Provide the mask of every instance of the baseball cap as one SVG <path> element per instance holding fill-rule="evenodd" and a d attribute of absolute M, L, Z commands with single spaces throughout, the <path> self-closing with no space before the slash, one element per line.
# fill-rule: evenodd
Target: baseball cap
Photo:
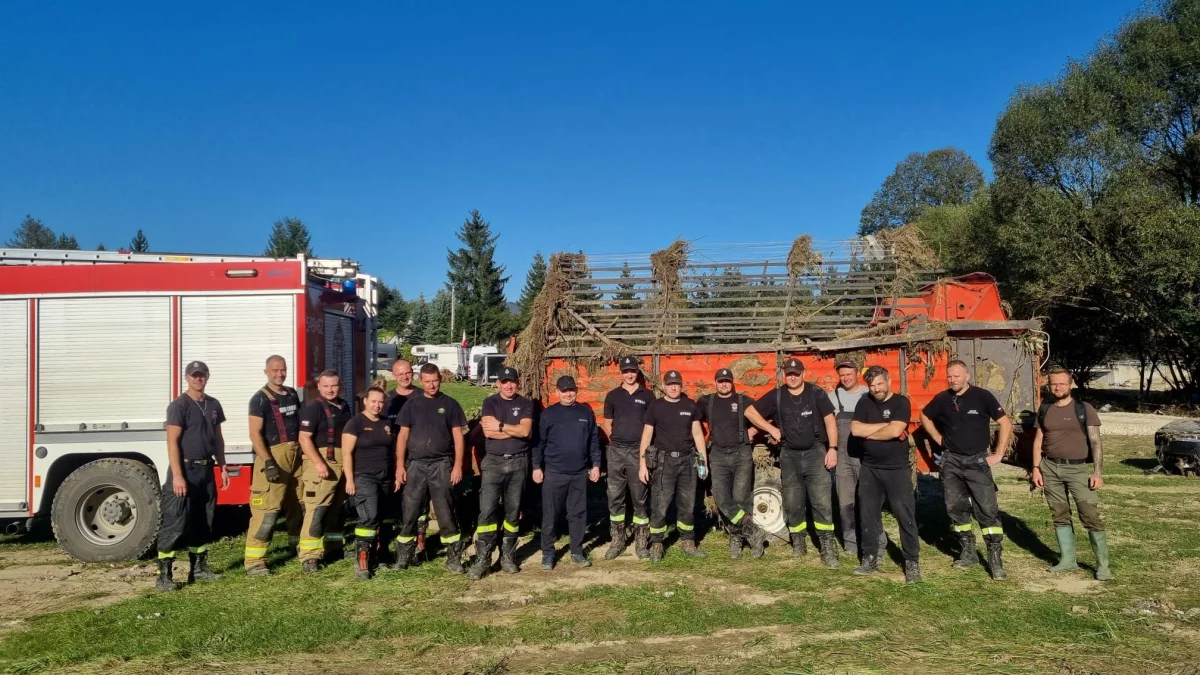
<path fill-rule="evenodd" d="M 578 389 L 575 380 L 572 376 L 563 375 L 557 381 L 557 388 L 560 392 L 563 391 L 573 390 Z"/>
<path fill-rule="evenodd" d="M 637 358 L 633 356 L 627 356 L 620 359 L 620 368 L 621 372 L 632 371 L 640 371 L 640 365 Z"/>
<path fill-rule="evenodd" d="M 844 359 L 837 362 L 835 366 L 835 370 L 848 367 L 853 369 L 858 370 L 858 365 L 853 361 L 848 359 Z"/>
<path fill-rule="evenodd" d="M 518 381 L 518 372 L 515 368 L 509 367 L 504 367 L 500 372 L 498 378 L 498 382 L 511 381 Z"/>
<path fill-rule="evenodd" d="M 681 374 L 677 371 L 671 370 L 664 375 L 663 380 L 664 385 L 676 384 L 683 385 L 683 380 Z"/>
<path fill-rule="evenodd" d="M 805 367 L 801 361 L 793 357 L 786 360 L 784 364 L 784 374 L 803 374 Z"/>
<path fill-rule="evenodd" d="M 732 382 L 734 379 L 732 372 L 728 369 L 723 368 L 716 371 L 715 377 L 715 381 L 719 382 L 724 381 L 728 381 Z"/>
<path fill-rule="evenodd" d="M 198 361 L 193 361 L 188 363 L 185 369 L 185 374 L 189 376 L 197 374 L 202 374 L 207 376 L 209 372 L 208 366 L 204 362 Z"/>

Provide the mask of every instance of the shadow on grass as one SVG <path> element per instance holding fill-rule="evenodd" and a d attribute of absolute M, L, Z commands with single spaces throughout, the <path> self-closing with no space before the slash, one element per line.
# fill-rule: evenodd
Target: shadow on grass
<path fill-rule="evenodd" d="M 1001 511 L 1001 519 L 1004 533 L 1013 544 L 1025 550 L 1036 557 L 1048 563 L 1053 564 L 1058 562 L 1059 554 L 1046 545 L 1035 531 L 1027 525 L 1024 520 Z"/>
<path fill-rule="evenodd" d="M 1121 464 L 1144 472 L 1153 470 L 1159 466 L 1158 458 L 1128 458 L 1121 460 Z"/>

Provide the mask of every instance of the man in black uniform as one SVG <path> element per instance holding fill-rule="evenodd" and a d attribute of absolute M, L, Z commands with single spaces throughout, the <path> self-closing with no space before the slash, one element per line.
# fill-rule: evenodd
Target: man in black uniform
<path fill-rule="evenodd" d="M 636 357 L 628 356 L 620 360 L 622 384 L 608 393 L 604 399 L 602 428 L 609 439 L 607 458 L 607 492 L 612 543 L 605 555 L 606 560 L 616 559 L 627 545 L 625 518 L 627 489 L 633 503 L 633 523 L 636 556 L 641 560 L 649 557 L 649 539 L 648 488 L 637 477 L 639 462 L 639 449 L 647 407 L 655 398 L 652 392 L 640 384 L 640 367 Z"/>
<path fill-rule="evenodd" d="M 1002 460 L 1011 435 L 1012 425 L 1005 411 L 991 392 L 969 384 L 970 376 L 963 361 L 953 360 L 947 364 L 948 390 L 938 393 L 921 413 L 922 425 L 933 441 L 943 448 L 941 473 L 947 510 L 960 542 L 960 554 L 953 566 L 962 570 L 977 565 L 976 543 L 971 524 L 972 510 L 979 524 L 987 546 L 989 571 L 994 580 L 1006 579 L 1001 556 L 1003 536 L 995 485 L 990 468 Z M 990 421 L 996 421 L 999 429 L 996 445 L 989 455 Z"/>
<path fill-rule="evenodd" d="M 481 424 L 485 438 L 485 456 L 481 462 L 480 510 L 476 532 L 476 560 L 467 577 L 473 580 L 481 579 L 490 568 L 497 532 L 502 527 L 501 567 L 507 573 L 517 573 L 519 569 L 514 558 L 516 548 L 522 494 L 529 469 L 529 452 L 532 433 L 533 403 L 517 393 L 518 373 L 515 368 L 505 367 L 499 373 L 497 392 L 483 401 Z M 501 508 L 503 500 L 503 523 L 497 523 Z"/>
<path fill-rule="evenodd" d="M 414 369 L 411 363 L 404 359 L 398 359 L 393 363 L 391 371 L 396 381 L 396 386 L 387 396 L 384 413 L 390 425 L 393 439 L 398 438 L 399 430 L 397 419 L 404 404 L 412 397 L 422 395 L 421 390 L 413 386 Z M 384 542 L 391 541 L 399 524 L 401 507 L 401 493 L 389 491 L 383 502 L 384 514 L 380 529 L 379 541 Z M 418 550 L 423 550 L 423 540 L 428 520 L 428 512 L 423 512 L 418 521 Z"/>
<path fill-rule="evenodd" d="M 220 468 L 222 491 L 229 487 L 229 475 L 225 463 L 224 442 L 220 426 L 226 419 L 219 401 L 203 393 L 210 373 L 204 362 L 194 361 L 188 364 L 185 371 L 188 389 L 167 407 L 166 424 L 169 467 L 160 502 L 162 521 L 157 540 L 158 568 L 156 591 L 175 591 L 172 568 L 177 550 L 184 546 L 188 547 L 190 564 L 188 582 L 220 579 L 208 567 L 206 545 L 210 536 L 216 498 L 216 485 L 213 470 L 214 464 Z"/>
<path fill-rule="evenodd" d="M 703 479 L 708 461 L 699 411 L 695 402 L 682 393 L 682 375 L 673 369 L 664 375 L 665 397 L 652 402 L 647 410 L 640 446 L 639 479 L 647 485 L 651 479 L 646 454 L 652 443 L 657 448 L 654 463 L 650 528 L 650 561 L 661 562 L 664 551 L 664 540 L 667 529 L 667 512 L 672 502 L 676 504 L 678 529 L 682 552 L 689 557 L 708 557 L 695 543 L 694 514 L 698 475 Z M 696 453 L 701 454 L 698 467 Z"/>
<path fill-rule="evenodd" d="M 885 368 L 874 366 L 867 370 L 865 377 L 870 395 L 857 400 L 849 432 L 861 441 L 862 455 L 858 473 L 858 502 L 863 528 L 863 563 L 853 574 L 865 575 L 877 572 L 883 538 L 882 505 L 886 497 L 900 528 L 906 582 L 913 583 L 921 581 L 919 565 L 919 542 L 907 430 L 911 417 L 911 406 L 907 397 L 891 392 L 890 376 Z"/>
<path fill-rule="evenodd" d="M 298 547 L 302 522 L 300 475 L 302 464 L 298 443 L 300 402 L 297 392 L 284 384 L 287 379 L 287 366 L 283 356 L 273 355 L 267 359 L 264 372 L 267 377 L 267 384 L 253 395 L 249 404 L 249 432 L 255 456 L 250 492 L 250 517 L 244 554 L 244 566 L 249 577 L 269 575 L 266 559 L 274 527 L 280 515 L 286 512 L 290 547 Z"/>
<path fill-rule="evenodd" d="M 746 424 L 745 414 L 748 404 L 754 401 L 735 391 L 732 371 L 722 368 L 715 373 L 716 392 L 699 398 L 698 404 L 702 417 L 708 423 L 711 447 L 708 454 L 712 473 L 712 491 L 718 510 L 728 523 L 729 535 L 729 554 L 731 559 L 740 559 L 744 542 L 749 542 L 754 558 L 763 556 L 763 536 L 757 530 L 751 517 L 753 478 L 752 440 L 757 429 Z"/>
<path fill-rule="evenodd" d="M 838 437 L 834 410 L 825 392 L 803 381 L 804 364 L 793 356 L 784 362 L 785 386 L 767 393 L 747 410 L 747 418 L 781 444 L 779 460 L 785 516 L 789 529 L 793 557 L 800 557 L 806 554 L 806 501 L 812 507 L 814 527 L 817 531 L 822 563 L 828 568 L 835 569 L 839 566 L 834 531 L 830 470 L 836 466 Z M 775 420 L 774 425 L 767 422 L 767 418 Z"/>
<path fill-rule="evenodd" d="M 410 398 L 401 411 L 398 420 L 400 430 L 397 442 L 395 490 L 405 486 L 402 498 L 403 516 L 393 569 L 407 569 L 415 551 L 418 519 L 432 497 L 437 519 L 440 539 L 447 548 L 446 568 L 457 575 L 465 572 L 462 562 L 463 545 L 456 521 L 451 488 L 461 482 L 465 447 L 463 429 L 467 422 L 464 412 L 458 402 L 440 391 L 441 374 L 436 365 L 428 363 L 421 367 L 419 376 L 424 394 Z"/>
<path fill-rule="evenodd" d="M 326 370 L 319 375 L 317 382 L 318 398 L 301 410 L 300 421 L 300 444 L 304 457 L 302 475 L 303 499 L 305 510 L 300 543 L 300 557 L 304 573 L 314 573 L 318 571 L 320 561 L 324 558 L 327 542 L 338 549 L 339 557 L 344 547 L 343 523 L 341 511 L 345 500 L 343 458 L 343 452 L 340 445 L 344 428 L 354 414 L 350 405 L 340 397 L 341 379 L 338 371 Z"/>
<path fill-rule="evenodd" d="M 583 541 L 587 522 L 586 505 L 587 480 L 598 482 L 601 458 L 598 431 L 593 411 L 589 406 L 577 404 L 577 387 L 574 378 L 564 375 L 557 380 L 560 401 L 546 409 L 540 416 L 538 442 L 534 449 L 533 481 L 543 485 L 542 552 L 542 568 L 552 570 L 555 562 L 555 529 L 559 514 L 565 507 L 570 536 L 571 562 L 582 567 L 592 566 L 583 549 Z"/>

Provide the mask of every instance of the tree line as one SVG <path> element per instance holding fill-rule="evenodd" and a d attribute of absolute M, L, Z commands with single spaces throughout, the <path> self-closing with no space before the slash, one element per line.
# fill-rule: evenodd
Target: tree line
<path fill-rule="evenodd" d="M 860 235 L 914 222 L 934 245 L 945 269 L 955 273 L 983 271 L 993 274 L 1016 315 L 1041 318 L 1050 336 L 1050 357 L 1070 370 L 1084 387 L 1103 364 L 1125 356 L 1141 363 L 1143 392 L 1157 372 L 1176 390 L 1200 394 L 1200 51 L 1200 0 L 1172 0 L 1127 21 L 1083 60 L 1069 62 L 1059 76 L 1046 83 L 1018 88 L 998 120 L 987 152 L 995 173 L 989 184 L 967 153 L 950 148 L 911 155 L 901 162 L 862 211 Z"/>

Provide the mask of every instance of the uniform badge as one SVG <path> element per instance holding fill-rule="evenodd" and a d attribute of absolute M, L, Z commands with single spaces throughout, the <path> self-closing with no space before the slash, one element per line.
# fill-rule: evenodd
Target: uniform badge
<path fill-rule="evenodd" d="M 439 415 L 441 415 L 445 414 L 445 408 L 439 408 L 437 412 L 438 412 Z"/>

